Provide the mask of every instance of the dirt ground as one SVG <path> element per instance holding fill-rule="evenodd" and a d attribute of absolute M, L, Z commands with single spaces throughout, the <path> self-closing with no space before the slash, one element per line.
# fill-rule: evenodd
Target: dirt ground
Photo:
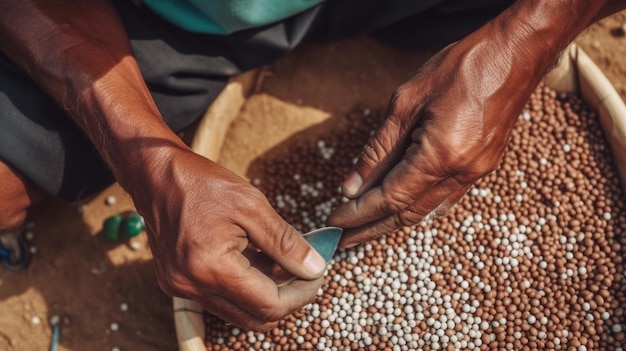
<path fill-rule="evenodd" d="M 13 271 L 0 267 L 0 351 L 25 350 L 45 350 L 49 348 L 52 331 L 49 320 L 53 315 L 61 318 L 60 350 L 112 350 L 115 346 L 122 350 L 177 350 L 171 302 L 171 298 L 162 293 L 157 285 L 145 234 L 116 244 L 106 242 L 98 234 L 103 220 L 110 215 L 133 209 L 128 197 L 118 186 L 113 186 L 85 204 L 70 204 L 49 198 L 30 215 L 33 237 L 30 243 L 35 251 L 31 264 L 23 270 Z M 256 88 L 259 93 L 246 105 L 248 110 L 264 108 L 291 114 L 309 114 L 313 120 L 324 120 L 330 116 L 345 114 L 357 106 L 383 109 L 393 88 L 428 57 L 428 53 L 408 53 L 395 50 L 365 38 L 325 46 L 307 45 L 263 71 Z M 577 41 L 605 73 L 622 97 L 626 100 L 626 36 L 617 29 L 626 23 L 626 11 L 605 20 L 586 31 Z M 222 160 L 234 169 L 243 160 Z M 105 199 L 113 195 L 117 202 L 108 206 Z M 277 133 L 292 132 L 278 127 Z M 239 174 L 245 174 L 246 169 L 239 169 Z"/>

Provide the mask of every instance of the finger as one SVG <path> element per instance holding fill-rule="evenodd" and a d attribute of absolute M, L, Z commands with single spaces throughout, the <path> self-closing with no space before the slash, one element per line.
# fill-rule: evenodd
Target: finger
<path fill-rule="evenodd" d="M 399 228 L 416 225 L 429 216 L 444 213 L 447 208 L 441 206 L 451 197 L 451 193 L 455 196 L 462 195 L 467 190 L 467 186 L 461 186 L 456 179 L 450 177 L 429 189 L 420 200 L 411 205 L 404 208 L 381 219 L 376 220 L 345 232 L 340 243 L 341 247 L 348 248 L 387 234 Z"/>
<path fill-rule="evenodd" d="M 448 178 L 461 181 L 463 186 L 468 185 L 470 177 L 463 174 L 464 164 L 468 162 L 457 155 L 455 150 L 445 146 L 446 144 L 439 139 L 435 140 L 422 136 L 424 128 L 417 128 L 414 132 L 413 140 L 420 140 L 408 147 L 403 159 L 399 161 L 395 167 L 391 169 L 379 187 L 370 190 L 356 199 L 343 204 L 334 210 L 329 217 L 329 224 L 347 228 L 358 227 L 396 213 L 413 204 L 429 203 L 431 195 L 427 194 L 439 184 L 447 182 Z M 450 187 L 450 193 L 459 188 L 459 185 Z M 439 201 L 443 201 L 443 198 L 438 197 Z"/>
<path fill-rule="evenodd" d="M 261 271 L 264 274 L 273 280 L 279 286 L 283 283 L 297 277 L 290 273 L 278 264 L 268 256 L 261 252 L 255 249 L 247 249 L 242 253 L 250 262 L 251 266 L 255 267 Z"/>
<path fill-rule="evenodd" d="M 262 331 L 276 326 L 278 322 L 274 321 L 269 322 L 261 320 L 246 311 L 235 303 L 228 299 L 220 296 L 211 296 L 210 301 L 203 306 L 206 310 L 223 320 L 244 329 Z M 202 298 L 206 300 L 206 296 Z"/>
<path fill-rule="evenodd" d="M 352 199 L 362 194 L 381 182 L 385 175 L 397 162 L 402 156 L 409 142 L 410 130 L 414 127 L 396 114 L 395 114 L 387 117 L 381 128 L 379 128 L 374 136 L 368 140 L 354 166 L 344 181 L 342 186 L 342 190 L 345 196 Z M 412 118 L 405 120 L 414 120 Z"/>
<path fill-rule="evenodd" d="M 266 201 L 261 205 L 264 206 L 263 212 L 252 218 L 250 222 L 244 223 L 244 229 L 248 234 L 250 241 L 260 250 L 292 274 L 303 279 L 315 279 L 322 275 L 327 267 L 326 261 L 316 250 L 311 247 L 301 235 L 271 208 L 270 203 Z"/>
<path fill-rule="evenodd" d="M 406 208 L 418 198 L 422 199 L 427 197 L 428 189 L 434 186 L 438 180 L 431 177 L 422 177 L 417 181 L 421 184 L 422 191 L 411 194 L 405 189 L 389 190 L 385 185 L 373 188 L 368 191 L 360 197 L 342 204 L 335 208 L 328 218 L 327 223 L 330 225 L 346 228 L 352 228 L 361 226 L 391 215 Z M 392 191 L 397 191 L 392 195 Z"/>
<path fill-rule="evenodd" d="M 323 281 L 323 275 L 315 280 L 296 280 L 279 288 L 274 281 L 251 264 L 249 260 L 239 252 L 233 250 L 224 259 L 224 267 L 229 267 L 228 271 L 222 275 L 222 279 L 216 283 L 222 296 L 227 297 L 242 309 L 261 321 L 276 321 L 297 310 L 315 298 L 317 292 Z"/>
<path fill-rule="evenodd" d="M 332 211 L 328 219 L 328 224 L 346 228 L 352 228 L 361 226 L 367 223 L 373 222 L 397 212 L 413 204 L 419 199 L 425 199 L 419 201 L 426 201 L 428 197 L 427 193 L 438 183 L 443 179 L 438 175 L 430 175 L 435 172 L 429 171 L 432 167 L 428 161 L 419 151 L 415 145 L 409 149 L 418 157 L 406 157 L 397 164 L 389 173 L 380 186 L 370 189 L 359 197 L 340 205 Z"/>

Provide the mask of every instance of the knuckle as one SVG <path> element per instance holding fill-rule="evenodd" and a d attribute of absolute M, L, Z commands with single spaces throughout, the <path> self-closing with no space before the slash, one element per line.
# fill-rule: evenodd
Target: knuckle
<path fill-rule="evenodd" d="M 423 96 L 423 95 L 418 87 L 421 84 L 417 76 L 409 81 L 399 86 L 392 95 L 388 113 L 390 115 L 407 115 L 418 106 L 422 105 L 418 103 Z"/>
<path fill-rule="evenodd" d="M 259 195 L 256 191 L 243 191 L 241 192 L 235 192 L 233 195 L 232 193 L 233 199 L 232 203 L 238 207 L 238 211 L 243 211 L 243 213 L 258 214 L 261 208 L 262 200 Z"/>
<path fill-rule="evenodd" d="M 235 187 L 230 187 L 228 192 L 225 193 L 224 198 L 228 198 L 229 201 L 224 201 L 221 203 L 232 211 L 250 214 L 252 216 L 257 216 L 261 214 L 264 208 L 269 205 L 267 198 L 263 194 L 260 190 L 250 185 L 245 184 L 245 186 Z"/>
<path fill-rule="evenodd" d="M 275 239 L 278 245 L 277 245 L 282 255 L 288 255 L 296 253 L 299 247 L 300 247 L 298 239 L 286 224 L 276 235 Z"/>
<path fill-rule="evenodd" d="M 384 160 L 386 156 L 389 152 L 389 147 L 385 145 L 392 145 L 389 143 L 384 141 L 385 137 L 380 131 L 377 135 L 369 139 L 369 140 L 363 149 L 361 153 L 361 160 L 367 164 L 371 166 L 377 165 Z"/>
<path fill-rule="evenodd" d="M 285 317 L 288 313 L 288 311 L 284 311 L 281 306 L 271 306 L 267 305 L 269 306 L 260 307 L 258 311 L 257 318 L 262 324 L 268 324 L 276 322 L 280 320 Z"/>
<path fill-rule="evenodd" d="M 413 202 L 411 194 L 400 192 L 402 191 L 390 191 L 384 188 L 383 187 L 382 198 L 383 200 L 381 205 L 386 213 L 395 213 L 400 211 L 408 206 Z"/>
<path fill-rule="evenodd" d="M 379 152 L 373 145 L 373 144 L 377 142 L 373 140 L 369 142 L 368 142 L 363 149 L 361 153 L 361 157 L 360 157 L 362 161 L 369 165 L 374 165 L 379 163 L 382 158 Z"/>
<path fill-rule="evenodd" d="M 394 216 L 393 222 L 384 221 L 371 230 L 369 235 L 369 239 L 372 240 L 378 239 L 387 235 L 392 232 L 401 227 L 401 225 L 398 225 L 397 216 Z"/>
<path fill-rule="evenodd" d="M 396 110 L 393 113 L 389 114 L 385 121 L 385 130 L 388 132 L 385 135 L 390 138 L 393 135 L 401 135 L 405 131 L 406 131 L 410 123 L 407 123 L 407 118 L 402 118 L 406 114 L 404 111 Z M 387 145 L 392 145 L 392 143 L 387 143 Z M 386 140 L 390 142 L 393 140 Z"/>
<path fill-rule="evenodd" d="M 408 227 L 416 224 L 420 222 L 428 214 L 421 213 L 417 211 L 407 210 L 398 213 L 396 225 L 399 227 Z"/>

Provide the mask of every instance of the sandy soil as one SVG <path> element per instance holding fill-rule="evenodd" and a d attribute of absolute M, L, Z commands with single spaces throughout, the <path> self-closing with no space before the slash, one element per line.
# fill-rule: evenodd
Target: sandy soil
<path fill-rule="evenodd" d="M 82 206 L 49 199 L 31 213 L 30 219 L 34 224 L 32 245 L 36 250 L 32 263 L 25 269 L 13 272 L 0 266 L 0 350 L 48 350 L 52 331 L 49 320 L 55 314 L 62 318 L 59 350 L 110 350 L 116 346 L 123 350 L 177 350 L 170 298 L 161 292 L 156 282 L 145 234 L 133 239 L 115 244 L 104 241 L 98 234 L 102 221 L 109 215 L 132 209 L 132 203 L 119 187 L 113 186 Z M 253 117 L 256 109 L 271 109 L 281 116 L 300 114 L 310 116 L 313 125 L 345 114 L 357 106 L 385 108 L 391 90 L 429 55 L 397 51 L 367 39 L 360 39 L 326 46 L 308 45 L 297 50 L 287 58 L 268 68 L 257 87 L 260 94 L 246 103 L 247 115 Z M 591 28 L 577 40 L 603 70 L 622 96 L 626 100 L 626 37 L 616 29 L 626 23 L 626 11 L 605 20 Z M 232 158 L 221 161 L 235 169 L 242 159 Z M 277 145 L 270 143 L 256 151 L 258 156 Z M 280 127 L 276 132 L 287 138 L 292 130 Z M 106 205 L 105 198 L 112 195 L 117 199 L 116 205 Z M 245 124 L 231 133 L 245 133 Z M 110 330 L 112 322 L 120 326 L 117 331 Z M 128 310 L 122 312 L 121 304 L 127 304 Z M 237 169 L 244 176 L 246 169 Z"/>

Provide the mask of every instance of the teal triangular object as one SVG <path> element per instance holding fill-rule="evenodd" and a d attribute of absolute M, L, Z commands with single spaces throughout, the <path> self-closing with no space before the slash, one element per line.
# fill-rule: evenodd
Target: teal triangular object
<path fill-rule="evenodd" d="M 328 263 L 332 258 L 338 246 L 343 230 L 343 229 L 336 227 L 327 227 L 315 230 L 302 235 L 305 239 L 325 260 Z"/>

